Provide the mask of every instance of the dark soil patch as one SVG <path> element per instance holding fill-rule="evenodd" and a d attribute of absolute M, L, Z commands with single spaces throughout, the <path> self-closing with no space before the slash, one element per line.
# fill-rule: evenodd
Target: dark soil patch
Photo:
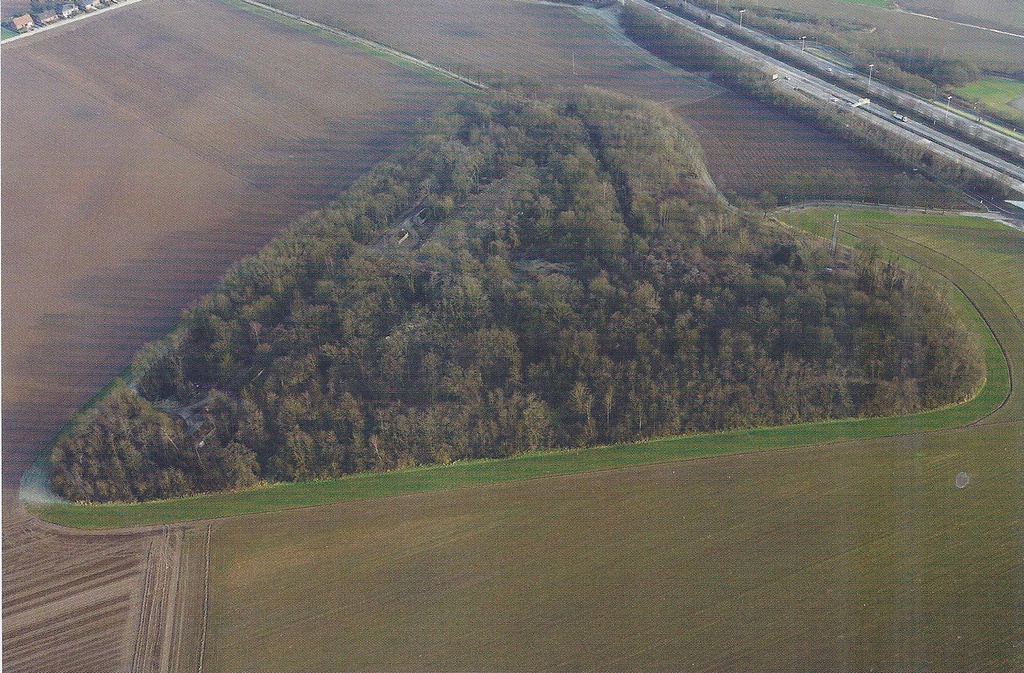
<path fill-rule="evenodd" d="M 911 170 L 906 169 L 872 152 L 840 139 L 751 98 L 735 92 L 725 92 L 713 98 L 683 106 L 679 110 L 694 129 L 705 151 L 705 158 L 711 174 L 721 190 L 753 199 L 764 191 L 774 193 L 782 203 L 787 200 L 787 188 L 796 173 L 838 176 L 849 190 L 840 196 L 900 205 L 935 206 L 949 204 L 949 198 L 941 189 L 925 181 Z"/>

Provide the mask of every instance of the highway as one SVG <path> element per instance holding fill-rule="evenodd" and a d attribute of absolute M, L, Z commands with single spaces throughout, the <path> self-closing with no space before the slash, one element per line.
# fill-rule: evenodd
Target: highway
<path fill-rule="evenodd" d="M 992 178 L 1024 195 L 1024 162 L 1011 162 L 952 136 L 935 127 L 909 119 L 901 121 L 893 117 L 894 109 L 874 102 L 854 108 L 850 106 L 862 98 L 861 94 L 823 79 L 806 70 L 779 60 L 722 34 L 666 11 L 646 0 L 626 0 L 631 4 L 659 14 L 666 20 L 673 22 L 714 42 L 729 54 L 766 72 L 778 73 L 779 78 L 774 85 L 789 87 L 824 103 L 844 107 L 851 113 L 869 120 L 896 135 L 927 146 L 930 150 L 962 165 L 981 175 Z M 722 27 L 728 19 L 716 16 L 712 19 Z M 858 74 L 845 71 L 852 76 L 850 81 L 857 83 Z M 829 63 L 826 67 L 843 72 L 839 66 Z M 871 91 L 876 91 L 880 85 L 872 81 Z M 902 96 L 912 98 L 909 94 L 895 92 Z M 799 50 L 783 43 L 784 48 Z M 947 114 L 943 108 L 938 108 L 941 114 Z M 923 105 L 928 102 L 918 99 Z"/>

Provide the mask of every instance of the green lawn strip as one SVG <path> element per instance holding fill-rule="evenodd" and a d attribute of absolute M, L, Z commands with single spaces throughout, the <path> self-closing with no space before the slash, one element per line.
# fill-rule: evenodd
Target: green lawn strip
<path fill-rule="evenodd" d="M 841 420 L 710 434 L 695 435 L 596 448 L 527 454 L 509 459 L 468 461 L 446 466 L 430 466 L 380 474 L 364 474 L 326 481 L 280 484 L 234 493 L 218 494 L 135 504 L 89 505 L 60 504 L 43 507 L 39 513 L 45 520 L 81 528 L 109 528 L 205 519 L 445 489 L 721 455 L 922 432 L 963 426 L 996 410 L 1009 393 L 1009 374 L 1001 347 L 966 297 L 957 292 L 950 298 L 982 339 L 988 372 L 984 388 L 974 399 L 963 404 L 901 417 Z M 999 324 L 1002 330 L 1013 329 L 1013 314 L 992 289 L 982 283 L 970 285 L 973 300 L 991 321 L 988 311 L 1005 314 Z M 821 216 L 803 210 L 804 224 L 813 224 Z"/>
<path fill-rule="evenodd" d="M 977 100 L 987 106 L 1024 121 L 1024 112 L 1008 103 L 1018 98 L 1024 97 L 1024 81 L 1015 80 L 1001 77 L 985 77 L 955 89 L 957 95 L 966 100 Z"/>
<path fill-rule="evenodd" d="M 961 425 L 989 411 L 1003 397 L 988 384 L 982 394 L 964 405 L 894 418 L 851 419 L 689 436 L 586 449 L 531 453 L 507 459 L 467 461 L 445 466 L 429 466 L 379 474 L 361 474 L 334 480 L 281 484 L 235 493 L 219 494 L 126 505 L 50 505 L 40 511 L 42 519 L 78 528 L 102 528 L 125 527 L 221 517 L 423 492 L 681 460 L 927 431 Z"/>
<path fill-rule="evenodd" d="M 18 33 L 4 27 L 0 27 L 0 41 L 5 40 L 18 35 Z"/>

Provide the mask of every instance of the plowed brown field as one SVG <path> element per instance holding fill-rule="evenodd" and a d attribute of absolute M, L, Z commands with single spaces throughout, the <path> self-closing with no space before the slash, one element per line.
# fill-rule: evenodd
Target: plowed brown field
<path fill-rule="evenodd" d="M 273 0 L 272 5 L 302 16 L 370 38 L 458 72 L 486 79 L 507 76 L 553 86 L 586 83 L 661 101 L 689 102 L 711 96 L 718 88 L 656 60 L 619 33 L 613 15 L 516 0 L 419 0 L 415 2 L 381 2 L 377 0 Z"/>
<path fill-rule="evenodd" d="M 203 623 L 205 568 L 195 562 L 204 557 L 206 536 L 198 530 L 169 529 L 115 534 L 83 534 L 58 529 L 14 513 L 15 522 L 5 516 L 3 539 L 4 550 L 3 647 L 5 669 L 15 671 L 62 672 L 194 670 L 202 639 L 190 636 Z M 197 625 L 189 630 L 184 623 Z"/>
<path fill-rule="evenodd" d="M 813 172 L 824 170 L 840 172 L 852 171 L 858 186 L 867 197 L 874 195 L 887 198 L 885 202 L 903 205 L 940 205 L 931 203 L 932 195 L 921 189 L 901 194 L 892 191 L 893 176 L 904 173 L 904 169 L 865 149 L 835 137 L 753 99 L 737 93 L 726 92 L 718 96 L 681 107 L 680 111 L 694 129 L 705 151 L 705 159 L 712 176 L 721 190 L 731 190 L 750 198 L 756 197 L 764 190 L 780 194 L 779 187 L 786 175 L 796 171 Z"/>

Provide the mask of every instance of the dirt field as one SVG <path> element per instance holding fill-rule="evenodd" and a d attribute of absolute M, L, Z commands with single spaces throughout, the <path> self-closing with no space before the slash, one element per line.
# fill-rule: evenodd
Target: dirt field
<path fill-rule="evenodd" d="M 380 2 L 376 0 L 343 0 L 335 3 L 322 0 L 276 0 L 272 4 L 311 19 L 365 36 L 459 72 L 487 79 L 509 76 L 550 85 L 586 83 L 657 100 L 693 101 L 712 95 L 717 88 L 651 58 L 647 53 L 608 27 L 608 21 L 594 13 L 578 12 L 568 8 L 510 0 L 420 0 L 416 2 Z"/>
<path fill-rule="evenodd" d="M 681 107 L 680 111 L 694 129 L 705 150 L 705 157 L 711 174 L 721 190 L 731 190 L 750 198 L 757 197 L 764 189 L 780 195 L 780 183 L 787 174 L 794 171 L 852 171 L 868 195 L 889 194 L 893 176 L 905 170 L 849 143 L 840 140 L 805 123 L 787 116 L 757 101 L 738 94 L 727 92 L 713 98 Z M 916 204 L 928 201 L 922 193 L 891 194 L 902 204 Z"/>
<path fill-rule="evenodd" d="M 216 525 L 207 664 L 210 671 L 389 670 L 680 670 L 916 670 L 1010 670 L 1018 597 L 1014 535 L 1005 518 L 1014 465 L 990 472 L 996 449 L 978 455 L 959 446 L 960 432 L 941 438 L 879 441 L 843 447 L 651 467 L 272 515 Z M 975 490 L 956 490 L 953 477 L 961 470 L 983 473 Z M 988 429 L 993 446 L 1013 440 L 1015 429 Z"/>
<path fill-rule="evenodd" d="M 28 457 L 37 452 L 71 413 L 127 363 L 138 345 L 167 331 L 185 305 L 209 288 L 231 261 L 256 248 L 291 218 L 319 205 L 406 139 L 413 123 L 454 91 L 449 86 L 365 54 L 214 2 L 191 0 L 180 3 L 147 2 L 3 47 L 3 328 L 4 484 L 16 483 Z"/>
<path fill-rule="evenodd" d="M 195 670 L 202 639 L 193 636 L 203 625 L 205 565 L 195 559 L 205 560 L 206 540 L 205 529 L 184 530 L 180 529 L 135 533 L 86 534 L 64 531 L 15 514 L 14 522 L 5 514 L 3 537 L 4 555 L 3 637 L 4 665 L 9 670 L 23 672 L 170 671 Z"/>

